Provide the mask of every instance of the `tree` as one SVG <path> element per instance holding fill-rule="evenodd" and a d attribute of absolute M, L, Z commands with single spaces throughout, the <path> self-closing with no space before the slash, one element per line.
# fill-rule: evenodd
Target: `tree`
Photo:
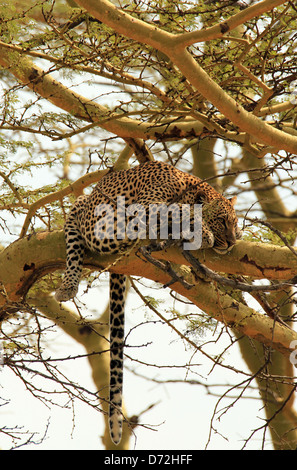
<path fill-rule="evenodd" d="M 297 142 L 296 119 L 296 51 L 295 47 L 297 12 L 293 2 L 280 0 L 205 2 L 154 0 L 112 3 L 106 0 L 42 0 L 30 3 L 19 0 L 13 6 L 1 1 L 1 27 L 0 58 L 2 87 L 1 152 L 1 209 L 2 249 L 0 253 L 0 300 L 2 327 L 3 361 L 35 396 L 51 404 L 54 400 L 54 390 L 38 385 L 32 376 L 58 384 L 71 400 L 79 399 L 105 414 L 107 408 L 108 342 L 107 310 L 88 320 L 80 313 L 82 305 L 75 303 L 77 312 L 56 303 L 51 295 L 60 283 L 60 273 L 65 264 L 65 246 L 62 228 L 65 216 L 74 199 L 104 175 L 111 165 L 116 171 L 155 157 L 208 180 L 218 191 L 238 196 L 238 212 L 245 229 L 245 236 L 227 256 L 220 256 L 210 250 L 196 252 L 194 259 L 187 259 L 174 247 L 145 259 L 134 251 L 122 258 L 89 254 L 86 260 L 85 289 L 96 283 L 99 272 L 114 271 L 131 275 L 132 286 L 147 306 L 195 352 L 217 367 L 232 369 L 232 365 L 223 361 L 226 351 L 236 342 L 250 371 L 240 382 L 228 387 L 218 400 L 218 405 L 232 391 L 237 393 L 232 406 L 256 384 L 266 413 L 266 421 L 254 432 L 263 430 L 263 449 L 269 428 L 274 449 L 295 449 L 297 417 L 293 404 L 296 385 L 294 370 L 297 336 L 294 330 L 297 255 L 293 247 L 296 236 L 296 190 L 294 186 Z M 64 377 L 57 360 L 51 362 L 46 336 L 54 323 L 85 348 L 98 394 Z M 169 286 L 178 302 L 177 310 L 162 315 L 158 304 L 142 292 L 138 277 L 144 274 L 147 279 Z M 192 334 L 206 327 L 218 338 L 226 331 L 231 343 L 216 356 Z M 126 449 L 139 420 L 135 416 L 128 419 L 121 446 Z M 3 426 L 1 432 L 18 443 L 19 430 Z M 197 307 L 195 315 L 182 315 L 182 303 L 186 301 Z M 206 282 L 192 273 L 202 269 L 210 279 Z M 107 429 L 102 440 L 106 448 L 112 448 Z M 21 440 L 21 445 L 34 440 L 30 434 Z M 46 184 L 39 184 L 41 174 L 46 175 Z"/>

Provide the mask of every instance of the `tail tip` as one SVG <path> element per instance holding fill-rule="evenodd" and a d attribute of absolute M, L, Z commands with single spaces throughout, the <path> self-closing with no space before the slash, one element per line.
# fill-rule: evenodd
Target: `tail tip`
<path fill-rule="evenodd" d="M 115 434 L 112 432 L 110 432 L 110 436 L 112 441 L 115 445 L 119 445 L 121 441 L 121 433 L 119 434 Z"/>
<path fill-rule="evenodd" d="M 109 430 L 111 439 L 114 444 L 117 445 L 121 442 L 122 434 L 122 416 L 117 415 L 117 413 L 110 418 L 109 423 Z"/>

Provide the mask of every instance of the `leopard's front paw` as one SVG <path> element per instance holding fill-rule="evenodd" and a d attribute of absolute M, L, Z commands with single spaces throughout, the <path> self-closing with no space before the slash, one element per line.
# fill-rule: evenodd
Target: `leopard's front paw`
<path fill-rule="evenodd" d="M 78 290 L 77 286 L 73 286 L 65 287 L 67 286 L 62 286 L 56 291 L 55 295 L 55 299 L 59 302 L 64 302 L 74 298 L 76 295 Z"/>
<path fill-rule="evenodd" d="M 214 234 L 209 230 L 205 231 L 206 230 L 203 230 L 202 235 L 202 239 L 201 248 L 204 249 L 211 248 L 214 246 L 215 240 Z"/>

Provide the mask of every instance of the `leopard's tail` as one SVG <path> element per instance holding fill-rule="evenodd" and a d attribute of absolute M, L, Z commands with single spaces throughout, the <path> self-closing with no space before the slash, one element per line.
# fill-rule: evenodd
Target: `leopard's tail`
<path fill-rule="evenodd" d="M 124 317 L 126 282 L 126 276 L 124 275 L 110 273 L 110 379 L 109 430 L 112 441 L 117 445 L 121 441 L 123 416 L 122 413 L 122 396 L 123 374 L 123 358 L 124 336 Z"/>

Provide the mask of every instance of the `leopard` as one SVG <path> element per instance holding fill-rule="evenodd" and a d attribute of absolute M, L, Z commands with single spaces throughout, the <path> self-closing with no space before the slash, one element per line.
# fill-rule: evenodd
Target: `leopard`
<path fill-rule="evenodd" d="M 193 209 L 196 205 L 202 208 L 201 236 L 199 249 L 212 249 L 219 254 L 226 254 L 231 250 L 242 234 L 238 226 L 238 221 L 234 207 L 236 200 L 236 196 L 229 199 L 217 191 L 207 182 L 194 175 L 183 171 L 169 163 L 158 161 L 150 161 L 119 171 L 109 171 L 96 185 L 90 194 L 79 196 L 70 210 L 64 226 L 66 246 L 66 268 L 62 283 L 55 293 L 56 300 L 62 303 L 76 297 L 82 273 L 84 257 L 87 249 L 102 254 L 124 254 L 129 252 L 150 235 L 146 227 L 141 226 L 148 216 L 148 210 L 153 206 L 155 211 L 161 206 L 166 208 L 175 203 L 180 210 L 183 205 L 190 207 L 191 230 L 176 240 L 179 244 L 187 237 L 193 239 Z M 109 391 L 109 430 L 111 439 L 116 446 L 121 441 L 123 420 L 122 406 L 123 366 L 125 336 L 124 332 L 125 302 L 127 290 L 127 275 L 116 273 L 114 268 L 109 275 L 110 372 Z M 136 230 L 132 228 L 127 237 L 127 224 L 132 223 L 134 219 L 129 211 L 122 217 L 120 201 L 125 202 L 127 208 L 134 207 L 142 213 Z M 160 229 L 158 232 L 158 220 L 153 242 L 162 239 Z M 172 227 L 177 213 L 173 211 L 167 225 Z M 168 230 L 168 239 L 172 235 L 172 231 Z"/>

